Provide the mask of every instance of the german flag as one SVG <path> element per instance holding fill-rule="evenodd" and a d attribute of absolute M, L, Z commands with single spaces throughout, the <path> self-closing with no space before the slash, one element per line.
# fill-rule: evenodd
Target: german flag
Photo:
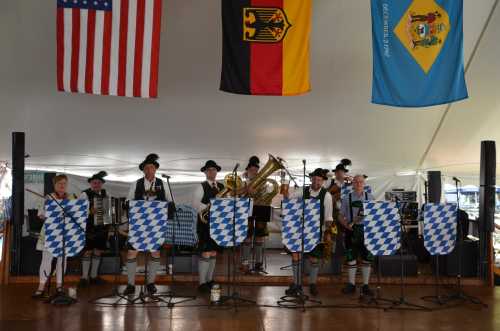
<path fill-rule="evenodd" d="M 310 91 L 309 64 L 309 45 L 311 25 L 312 0 L 222 0 L 223 42 L 223 59 L 221 83 L 220 89 L 226 92 L 251 95 L 272 95 L 285 96 L 302 94 Z"/>

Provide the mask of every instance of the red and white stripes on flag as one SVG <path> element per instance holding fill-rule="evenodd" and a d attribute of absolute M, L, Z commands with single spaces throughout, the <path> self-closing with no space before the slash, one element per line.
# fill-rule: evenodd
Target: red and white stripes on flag
<path fill-rule="evenodd" d="M 156 98 L 158 93 L 158 78 L 162 0 L 57 0 L 57 83 L 59 91 L 146 98 Z"/>

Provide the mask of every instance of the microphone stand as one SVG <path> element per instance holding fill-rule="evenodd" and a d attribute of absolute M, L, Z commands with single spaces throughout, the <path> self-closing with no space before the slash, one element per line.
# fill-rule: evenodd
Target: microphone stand
<path fill-rule="evenodd" d="M 489 306 L 479 299 L 479 298 L 466 294 L 463 288 L 461 280 L 462 276 L 462 270 L 463 248 L 463 235 L 462 226 L 460 222 L 459 216 L 460 212 L 460 205 L 459 184 L 460 180 L 456 177 L 452 177 L 455 183 L 457 204 L 457 227 L 458 245 L 457 260 L 458 267 L 456 287 L 457 292 L 450 295 L 445 298 L 446 301 L 460 300 L 466 302 L 486 308 Z"/>
<path fill-rule="evenodd" d="M 235 290 L 235 286 L 239 288 L 239 283 L 235 285 L 236 277 L 236 266 L 237 264 L 235 260 L 236 254 L 235 250 L 236 242 L 236 215 L 237 207 L 236 209 L 237 197 L 237 171 L 239 164 L 237 163 L 233 170 L 232 174 L 234 182 L 233 193 L 233 200 L 232 237 L 231 258 L 228 257 L 228 277 L 229 284 L 228 289 L 230 293 L 225 296 L 221 296 L 220 301 L 220 305 L 231 306 L 237 311 L 239 306 L 244 303 L 251 305 L 255 305 L 257 303 L 255 301 L 241 297 L 238 291 Z M 231 263 L 229 263 L 230 260 L 232 260 L 232 270 L 231 267 Z"/>
<path fill-rule="evenodd" d="M 318 300 L 310 299 L 310 297 L 304 294 L 302 285 L 303 281 L 303 277 L 305 262 L 304 242 L 305 222 L 305 199 L 306 187 L 305 183 L 306 173 L 306 159 L 302 160 L 303 164 L 303 177 L 302 200 L 301 230 L 301 245 L 300 258 L 301 262 L 299 265 L 299 277 L 297 287 L 298 287 L 296 295 L 286 295 L 280 298 L 280 299 L 277 303 L 279 307 L 294 309 L 301 308 L 304 313 L 306 309 L 306 303 L 311 302 L 320 305 L 323 303 Z"/>
<path fill-rule="evenodd" d="M 171 277 L 172 287 L 175 283 L 175 263 L 176 232 L 176 226 L 180 228 L 180 223 L 178 218 L 176 205 L 173 193 L 171 188 L 170 181 L 170 176 L 163 174 L 162 177 L 166 179 L 168 188 L 172 199 L 172 203 L 174 210 L 174 223 L 172 227 L 172 246 L 171 255 L 172 271 L 172 275 Z M 184 296 L 178 295 L 171 289 L 165 293 L 158 294 L 157 296 L 162 298 L 167 297 L 168 298 L 167 307 L 172 308 L 177 304 L 183 303 L 189 301 L 195 300 L 197 296 Z M 182 299 L 174 302 L 175 299 Z M 168 262 L 167 267 L 168 269 Z"/>

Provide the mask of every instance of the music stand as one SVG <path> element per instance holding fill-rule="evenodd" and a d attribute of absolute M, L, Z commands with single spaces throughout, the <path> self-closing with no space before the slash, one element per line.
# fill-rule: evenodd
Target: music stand
<path fill-rule="evenodd" d="M 62 238 L 62 251 L 60 256 L 56 253 L 57 247 L 52 250 L 51 253 L 56 259 L 56 270 L 59 256 L 62 258 L 62 275 L 61 286 L 64 290 L 66 256 L 75 256 L 84 248 L 85 236 L 85 229 L 81 224 L 73 218 L 73 213 L 81 213 L 78 217 L 81 223 L 85 223 L 88 215 L 88 200 L 63 200 L 62 203 L 49 194 L 50 202 L 45 206 L 47 219 L 46 222 L 50 222 L 50 216 L 52 212 L 56 213 L 57 206 L 62 212 L 62 227 L 58 223 L 55 230 L 61 230 L 60 234 Z M 68 305 L 76 303 L 77 299 L 71 297 L 63 291 L 61 292 L 57 292 L 52 296 L 47 299 L 47 302 L 56 305 Z M 71 230 L 80 230 L 78 236 L 75 241 L 71 241 L 72 245 L 67 246 L 66 239 L 68 232 L 66 219 L 71 220 L 70 226 L 72 226 Z M 50 240 L 50 229 L 46 229 L 46 245 Z M 71 208 L 75 208 L 77 209 L 69 213 L 66 208 L 69 204 Z M 69 254 L 66 252 L 67 248 L 71 250 Z M 58 219 L 56 214 L 54 220 Z M 52 206 L 49 205 L 51 201 Z"/>
<path fill-rule="evenodd" d="M 376 295 L 371 297 L 366 304 L 374 304 L 379 307 L 383 303 L 389 303 L 395 305 L 397 301 L 381 297 L 381 286 L 380 282 L 381 270 L 380 257 L 394 255 L 401 246 L 399 239 L 401 235 L 400 220 L 399 210 L 394 202 L 376 201 L 365 201 L 363 210 L 365 214 L 363 219 L 364 225 L 364 242 L 366 247 L 371 254 L 377 258 L 377 280 Z"/>
<path fill-rule="evenodd" d="M 237 193 L 233 192 L 234 194 L 232 198 L 220 198 L 211 200 L 210 217 L 210 237 L 221 247 L 231 247 L 231 255 L 228 259 L 228 288 L 229 294 L 221 297 L 220 302 L 220 306 L 232 306 L 236 312 L 241 304 L 256 305 L 255 301 L 241 297 L 237 290 L 240 284 L 236 282 L 236 270 L 237 268 L 235 247 L 243 242 L 247 235 L 248 227 L 248 217 L 250 205 L 250 198 L 237 198 Z M 235 170 L 232 177 L 236 178 Z"/>
<path fill-rule="evenodd" d="M 172 208 L 174 208 L 173 216 L 172 233 L 172 246 L 171 253 L 172 273 L 171 277 L 172 287 L 175 283 L 175 248 L 177 243 L 176 239 L 176 235 L 177 229 L 181 228 L 180 222 L 178 217 L 176 205 L 170 183 L 170 176 L 166 175 L 161 176 L 167 179 L 167 184 L 172 200 Z M 159 293 L 157 296 L 163 299 L 164 297 L 168 298 L 167 307 L 172 308 L 177 304 L 183 303 L 189 301 L 195 300 L 197 296 L 192 296 L 178 295 L 171 289 L 165 293 Z M 167 226 L 167 234 L 168 232 L 168 224 Z M 179 300 L 174 302 L 177 298 Z"/>
<path fill-rule="evenodd" d="M 399 199 L 395 197 L 397 209 L 398 209 L 400 226 L 401 231 L 400 240 L 400 245 L 399 252 L 401 273 L 400 274 L 400 296 L 399 300 L 395 301 L 393 305 L 384 310 L 421 310 L 428 311 L 432 309 L 421 305 L 411 303 L 407 301 L 405 294 L 405 289 L 406 285 L 405 280 L 405 266 L 403 258 L 403 245 L 405 229 L 405 225 L 403 221 L 402 210 Z"/>
<path fill-rule="evenodd" d="M 140 291 L 139 296 L 133 299 L 129 299 L 130 304 L 134 305 L 137 304 L 144 305 L 150 303 L 163 303 L 169 307 L 170 302 L 155 294 L 144 291 L 144 286 L 147 282 L 148 274 L 148 252 L 159 250 L 165 239 L 166 234 L 167 212 L 167 202 L 155 200 L 151 201 L 141 200 L 131 200 L 129 210 L 129 243 L 135 249 L 140 252 L 144 252 L 145 260 L 145 269 L 144 282 L 140 287 Z"/>
<path fill-rule="evenodd" d="M 455 182 L 457 205 L 457 225 L 458 229 L 457 233 L 458 239 L 458 251 L 457 253 L 458 267 L 456 288 L 456 292 L 446 297 L 446 301 L 460 300 L 464 302 L 468 302 L 475 305 L 479 305 L 487 309 L 488 305 L 483 302 L 478 298 L 465 293 L 461 280 L 462 278 L 462 270 L 463 248 L 463 229 L 458 216 L 460 211 L 460 203 L 459 186 L 458 184 L 460 181 L 457 177 L 452 177 Z"/>
<path fill-rule="evenodd" d="M 301 262 L 299 266 L 298 289 L 298 293 L 295 295 L 286 295 L 281 297 L 277 304 L 283 308 L 295 309 L 300 308 L 305 312 L 307 302 L 310 302 L 314 304 L 321 305 L 321 301 L 313 299 L 304 294 L 302 286 L 305 262 L 306 244 L 305 240 L 306 222 L 306 215 L 308 218 L 308 226 L 308 230 L 315 234 L 316 241 L 312 240 L 309 244 L 307 251 L 310 252 L 316 245 L 320 244 L 320 237 L 321 233 L 319 212 L 320 208 L 320 200 L 316 199 L 308 199 L 312 206 L 306 206 L 306 201 L 305 197 L 306 189 L 305 183 L 306 171 L 306 160 L 303 160 L 303 181 L 302 198 L 300 202 L 300 209 L 296 208 L 292 208 L 299 213 L 297 213 L 291 217 L 291 220 L 300 216 L 300 224 L 299 228 L 300 234 L 300 243 L 295 242 L 295 245 L 288 241 L 284 235 L 283 240 L 285 245 L 291 252 L 298 251 L 296 247 L 298 243 L 300 246 L 300 252 Z M 311 224 L 317 224 L 317 229 L 309 229 Z M 282 214 L 285 215 L 285 208 L 282 209 Z M 283 215 L 283 221 L 286 222 L 286 217 Z M 308 217 L 311 215 L 316 215 L 319 217 Z M 283 227 L 283 235 L 285 232 L 285 227 Z"/>
<path fill-rule="evenodd" d="M 121 222 L 122 214 L 122 204 L 119 198 L 113 198 L 115 214 L 113 218 L 111 226 L 113 227 L 114 235 L 114 252 L 118 260 L 116 264 L 115 269 L 112 288 L 111 293 L 106 295 L 100 296 L 88 302 L 98 305 L 105 305 L 118 306 L 121 300 L 125 300 L 128 304 L 133 302 L 126 296 L 120 293 L 118 288 L 119 286 L 118 278 L 121 274 L 121 259 L 119 245 L 119 227 L 127 222 Z M 116 297 L 116 299 L 113 303 L 101 302 L 99 300 L 107 299 L 111 299 Z"/>
<path fill-rule="evenodd" d="M 434 256 L 436 262 L 435 269 L 435 277 L 436 281 L 435 290 L 435 295 L 422 297 L 423 300 L 440 305 L 446 304 L 446 298 L 441 295 L 439 290 L 440 284 L 440 275 L 439 258 L 440 256 L 449 254 L 453 251 L 457 237 L 457 233 L 455 224 L 455 220 L 458 212 L 456 204 L 440 204 L 428 203 L 424 205 L 424 226 L 423 230 L 424 238 L 424 246 L 431 256 Z"/>

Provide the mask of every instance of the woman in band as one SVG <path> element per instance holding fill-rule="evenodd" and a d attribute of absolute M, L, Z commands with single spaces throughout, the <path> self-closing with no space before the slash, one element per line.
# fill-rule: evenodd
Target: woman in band
<path fill-rule="evenodd" d="M 216 259 L 217 253 L 220 249 L 216 242 L 210 237 L 210 231 L 209 220 L 201 218 L 201 213 L 210 206 L 210 200 L 216 197 L 218 193 L 224 189 L 224 185 L 216 181 L 217 173 L 222 169 L 214 160 L 208 160 L 200 170 L 201 172 L 205 173 L 206 179 L 194 192 L 192 200 L 192 205 L 198 212 L 198 229 L 199 244 L 198 244 L 200 255 L 198 268 L 199 278 L 199 285 L 198 290 L 203 293 L 209 292 L 214 282 L 214 277 L 216 265 Z"/>
<path fill-rule="evenodd" d="M 170 194 L 165 191 L 164 185 L 161 179 L 156 177 L 156 172 L 160 165 L 158 162 L 159 156 L 156 154 L 149 154 L 143 162 L 139 165 L 139 169 L 144 173 L 144 176 L 132 184 L 128 196 L 128 200 L 165 201 L 172 201 Z M 138 251 L 128 244 L 127 263 L 128 284 L 123 294 L 130 295 L 135 293 L 135 280 L 137 265 L 137 257 Z M 150 251 L 151 257 L 147 266 L 148 272 L 146 282 L 146 290 L 149 294 L 153 294 L 157 292 L 155 284 L 156 276 L 158 270 L 160 266 L 160 251 Z"/>
<path fill-rule="evenodd" d="M 44 224 L 41 231 L 36 247 L 37 250 L 42 251 L 42 258 L 39 271 L 39 285 L 37 290 L 32 295 L 33 298 L 40 298 L 44 296 L 46 284 L 52 270 L 52 262 L 54 257 L 45 246 L 45 224 Z M 38 216 L 43 219 L 45 219 L 45 202 L 55 199 L 59 202 L 68 199 L 74 199 L 76 197 L 67 193 L 68 181 L 68 177 L 63 174 L 58 174 L 53 178 L 54 192 L 47 195 L 45 199 L 44 205 L 40 207 Z M 63 258 L 58 256 L 56 263 L 56 276 L 57 292 L 63 292 L 64 290 L 62 286 L 63 275 L 66 269 L 66 259 L 64 262 L 64 271 L 63 268 Z"/>
<path fill-rule="evenodd" d="M 96 206 L 94 206 L 94 198 L 104 199 L 107 195 L 106 190 L 102 188 L 102 187 L 105 182 L 104 177 L 108 175 L 104 170 L 87 179 L 91 187 L 82 192 L 79 199 L 85 199 L 89 201 L 89 215 L 87 220 L 86 233 L 86 243 L 81 261 L 82 263 L 82 273 L 79 285 L 80 288 L 84 288 L 91 284 L 101 285 L 106 282 L 98 276 L 99 267 L 101 260 L 101 253 L 107 249 L 108 231 L 108 227 L 103 224 L 98 224 L 96 216 Z M 90 280 L 89 277 L 89 270 L 90 272 Z"/>

